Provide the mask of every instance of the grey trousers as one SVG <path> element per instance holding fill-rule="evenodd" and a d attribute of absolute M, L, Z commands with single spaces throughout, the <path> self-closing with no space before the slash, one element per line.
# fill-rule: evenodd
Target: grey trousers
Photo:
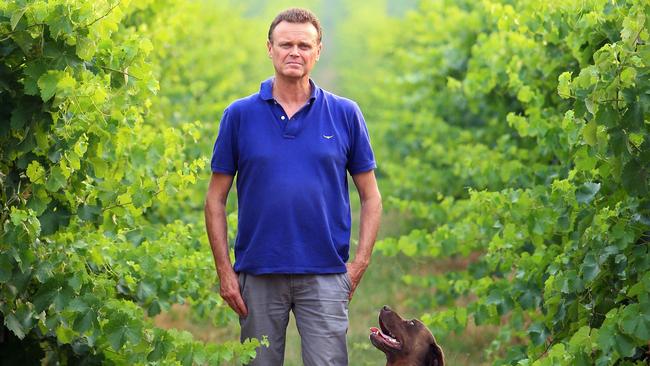
<path fill-rule="evenodd" d="M 348 326 L 348 299 L 352 284 L 347 273 L 314 275 L 288 274 L 254 275 L 239 272 L 239 287 L 248 310 L 248 316 L 240 319 L 242 341 L 248 338 L 260 338 L 264 335 L 268 336 L 270 346 L 257 348 L 257 357 L 248 365 L 253 366 L 282 366 L 284 361 L 285 337 L 290 311 L 293 311 L 301 341 L 302 360 L 305 366 L 348 366 L 348 361 L 346 337 Z"/>

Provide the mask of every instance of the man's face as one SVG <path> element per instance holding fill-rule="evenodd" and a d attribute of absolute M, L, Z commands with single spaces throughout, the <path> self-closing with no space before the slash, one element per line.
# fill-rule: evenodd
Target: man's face
<path fill-rule="evenodd" d="M 320 55 L 321 45 L 318 41 L 318 34 L 316 28 L 310 23 L 290 23 L 282 20 L 274 29 L 271 36 L 271 41 L 267 41 L 268 53 L 273 62 L 276 71 L 276 75 L 293 79 L 297 79 L 308 76 Z"/>

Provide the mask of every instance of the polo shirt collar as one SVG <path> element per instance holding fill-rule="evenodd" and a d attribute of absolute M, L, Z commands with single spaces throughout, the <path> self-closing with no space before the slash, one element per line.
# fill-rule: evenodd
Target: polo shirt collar
<path fill-rule="evenodd" d="M 272 88 L 274 80 L 274 77 L 270 77 L 262 82 L 260 85 L 260 90 L 259 94 L 262 99 L 266 101 L 273 101 Z M 309 82 L 311 87 L 311 91 L 309 99 L 312 102 L 317 99 L 317 96 L 320 89 L 310 77 Z"/>

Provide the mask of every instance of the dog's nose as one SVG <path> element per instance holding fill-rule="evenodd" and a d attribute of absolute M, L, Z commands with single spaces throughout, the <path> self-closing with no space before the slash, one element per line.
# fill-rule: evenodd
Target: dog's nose
<path fill-rule="evenodd" d="M 382 310 L 386 311 L 390 311 L 390 308 L 386 305 L 385 304 L 382 308 Z"/>

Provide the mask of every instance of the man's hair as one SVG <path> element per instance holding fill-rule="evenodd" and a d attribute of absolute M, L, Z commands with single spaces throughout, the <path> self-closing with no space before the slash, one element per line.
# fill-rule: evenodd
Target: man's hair
<path fill-rule="evenodd" d="M 272 43 L 272 33 L 275 28 L 280 22 L 285 21 L 291 23 L 310 23 L 316 28 L 318 35 L 318 43 L 320 43 L 322 39 L 322 28 L 319 20 L 314 13 L 307 9 L 301 8 L 289 8 L 279 13 L 275 18 L 271 24 L 268 33 L 268 40 Z"/>

